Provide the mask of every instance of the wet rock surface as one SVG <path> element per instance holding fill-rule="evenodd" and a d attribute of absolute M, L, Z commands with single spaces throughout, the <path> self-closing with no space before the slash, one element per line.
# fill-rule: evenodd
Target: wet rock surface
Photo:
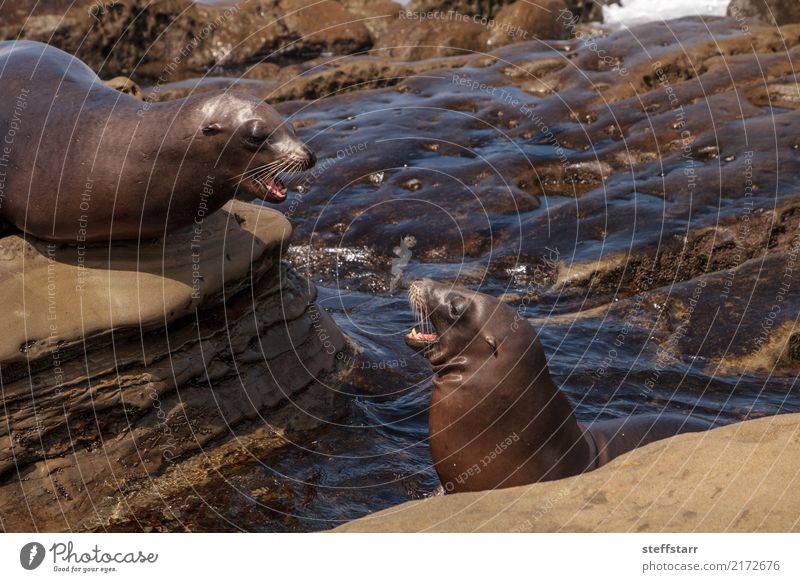
<path fill-rule="evenodd" d="M 438 59 L 415 61 L 394 60 L 373 54 L 348 57 L 347 59 L 322 57 L 297 65 L 275 68 L 268 63 L 261 63 L 244 70 L 241 75 L 220 77 L 214 76 L 197 77 L 175 82 L 147 86 L 143 87 L 147 100 L 158 101 L 178 98 L 197 93 L 222 89 L 229 89 L 248 92 L 271 103 L 296 100 L 314 100 L 362 90 L 395 86 L 411 75 L 442 68 L 442 61 Z M 447 58 L 446 62 L 455 66 L 474 60 L 475 55 L 469 53 Z"/>
<path fill-rule="evenodd" d="M 27 325 L 10 326 L 2 347 L 3 411 L 0 433 L 0 510 L 3 531 L 112 530 L 116 531 L 280 529 L 287 499 L 286 484 L 264 478 L 260 471 L 275 454 L 308 445 L 322 429 L 345 414 L 347 404 L 323 380 L 337 370 L 336 352 L 345 348 L 345 338 L 324 312 L 314 306 L 315 288 L 280 260 L 280 250 L 292 228 L 278 212 L 234 201 L 206 220 L 199 239 L 194 229 L 177 232 L 147 249 L 128 244 L 82 249 L 27 242 L 14 235 L 0 241 L 4 277 L 0 295 L 9 309 Z"/>
<path fill-rule="evenodd" d="M 519 1 L 501 8 L 495 16 L 496 25 L 490 28 L 485 36 L 487 47 L 496 48 L 516 43 L 522 40 L 549 39 L 555 40 L 568 38 L 571 36 L 569 27 L 564 25 L 573 19 L 577 22 L 581 20 L 579 15 L 570 15 L 563 0 L 549 0 L 532 4 Z"/>
<path fill-rule="evenodd" d="M 701 433 L 681 435 L 637 449 L 588 474 L 552 482 L 478 493 L 464 493 L 410 502 L 352 522 L 335 530 L 342 532 L 733 532 L 799 532 L 800 495 L 795 492 L 800 475 L 800 415 L 795 414 L 746 422 Z"/>
<path fill-rule="evenodd" d="M 793 0 L 732 0 L 728 7 L 727 14 L 742 21 L 753 21 L 757 23 L 773 25 L 781 25 L 800 22 L 800 4 Z"/>
<path fill-rule="evenodd" d="M 435 11 L 456 11 L 464 14 L 491 17 L 497 16 L 504 7 L 514 4 L 520 5 L 527 4 L 534 10 L 538 12 L 538 7 L 545 6 L 549 9 L 565 8 L 571 11 L 581 22 L 602 21 L 602 5 L 619 2 L 615 0 L 558 0 L 557 4 L 553 2 L 526 2 L 522 0 L 413 0 L 408 4 L 409 10 L 426 12 Z"/>
<path fill-rule="evenodd" d="M 313 2 L 309 0 L 254 0 L 247 2 L 216 2 L 212 5 L 185 0 L 167 0 L 156 2 L 144 0 L 116 0 L 105 2 L 86 0 L 67 2 L 56 0 L 43 3 L 4 3 L 0 9 L 0 38 L 22 38 L 47 42 L 79 57 L 103 77 L 119 75 L 135 76 L 139 79 L 160 79 L 164 82 L 177 80 L 219 66 L 236 66 L 259 60 L 282 62 L 310 59 L 323 53 L 345 54 L 369 48 L 371 41 L 369 31 L 337 1 Z"/>
<path fill-rule="evenodd" d="M 757 35 L 745 34 L 733 19 L 691 17 L 665 25 L 656 23 L 592 40 L 518 43 L 487 55 L 475 55 L 409 76 L 390 89 L 342 94 L 308 104 L 290 103 L 281 106 L 320 155 L 318 170 L 288 204 L 297 243 L 323 247 L 368 247 L 386 258 L 403 235 L 417 237 L 413 264 L 421 271 L 436 263 L 439 275 L 474 284 L 491 278 L 537 289 L 537 310 L 575 316 L 594 309 L 600 321 L 623 321 L 641 292 L 659 308 L 646 314 L 654 330 L 669 338 L 690 314 L 674 355 L 702 358 L 706 363 L 760 361 L 759 368 L 781 367 L 792 358 L 775 346 L 789 344 L 798 307 L 790 290 L 800 285 L 794 270 L 800 232 L 797 197 L 800 146 L 792 129 L 797 123 L 797 104 L 789 79 L 800 48 L 800 27 L 760 28 Z M 557 272 L 552 280 L 536 281 L 537 268 L 550 250 L 558 250 Z M 753 331 L 764 323 L 765 341 L 753 343 Z M 645 55 L 636 46 L 646 36 L 653 47 Z"/>
<path fill-rule="evenodd" d="M 204 72 L 214 76 L 231 71 L 238 76 L 254 63 L 300 64 L 316 58 L 362 53 L 374 48 L 378 56 L 404 60 L 419 60 L 489 50 L 512 43 L 535 38 L 556 39 L 568 37 L 571 29 L 558 19 L 568 7 L 575 23 L 598 19 L 595 5 L 549 0 L 533 5 L 525 2 L 488 4 L 478 11 L 462 6 L 438 6 L 437 16 L 420 16 L 420 12 L 393 2 L 284 0 L 216 1 L 207 3 L 184 0 L 117 0 L 105 2 L 82 0 L 72 3 L 53 0 L 42 3 L 6 3 L 0 6 L 0 39 L 22 38 L 47 42 L 79 57 L 104 78 L 124 75 L 144 84 L 156 82 L 160 85 L 180 82 Z M 281 75 L 287 79 L 291 69 Z"/>
<path fill-rule="evenodd" d="M 411 0 L 408 4 L 409 9 L 413 11 L 422 11 L 426 12 L 439 10 L 444 11 L 452 10 L 471 15 L 481 15 L 492 16 L 505 5 L 512 3 L 514 0 Z"/>
<path fill-rule="evenodd" d="M 373 52 L 380 56 L 386 56 L 406 60 L 419 60 L 468 53 L 481 50 L 484 46 L 481 38 L 484 28 L 478 23 L 468 20 L 443 18 L 423 19 L 401 17 L 382 35 L 374 46 Z"/>
<path fill-rule="evenodd" d="M 386 33 L 392 25 L 398 18 L 401 11 L 405 10 L 404 5 L 388 0 L 341 0 L 341 4 L 351 13 L 360 18 L 362 23 L 370 32 L 374 41 L 382 35 Z"/>

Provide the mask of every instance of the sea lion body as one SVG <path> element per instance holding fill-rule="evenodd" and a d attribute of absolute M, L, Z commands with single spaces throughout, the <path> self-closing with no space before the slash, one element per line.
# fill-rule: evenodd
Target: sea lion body
<path fill-rule="evenodd" d="M 301 170 L 313 166 L 314 154 L 295 137 L 293 130 L 275 110 L 250 95 L 228 92 L 206 93 L 174 101 L 148 103 L 108 87 L 80 60 L 52 46 L 30 41 L 0 42 L 0 172 L 4 172 L 0 200 L 0 218 L 41 239 L 62 242 L 83 242 L 159 238 L 168 232 L 193 223 L 219 208 L 238 193 L 280 203 L 286 192 L 277 175 L 280 170 Z"/>
<path fill-rule="evenodd" d="M 425 354 L 431 362 L 435 375 L 429 418 L 431 455 L 446 492 L 477 491 L 569 477 L 593 469 L 634 448 L 677 434 L 711 428 L 709 424 L 695 418 L 672 414 L 635 416 L 598 422 L 585 426 L 577 422 L 571 405 L 550 377 L 544 352 L 535 329 L 513 309 L 492 297 L 462 288 L 455 288 L 425 280 L 412 284 L 409 294 L 413 309 L 429 320 L 436 333 L 413 333 L 406 337 L 407 343 Z"/>

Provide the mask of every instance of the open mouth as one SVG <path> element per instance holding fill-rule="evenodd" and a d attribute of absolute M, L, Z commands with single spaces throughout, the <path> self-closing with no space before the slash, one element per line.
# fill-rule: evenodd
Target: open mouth
<path fill-rule="evenodd" d="M 264 173 L 255 176 L 253 179 L 262 195 L 262 198 L 270 202 L 278 203 L 283 202 L 286 198 L 287 188 L 277 176 Z"/>
<path fill-rule="evenodd" d="M 287 155 L 278 157 L 269 162 L 251 168 L 236 177 L 240 182 L 246 181 L 246 190 L 253 195 L 271 203 L 281 203 L 287 199 L 287 188 L 282 179 L 287 178 L 291 179 L 295 173 L 307 170 L 315 165 L 316 158 L 310 150 L 305 149 L 303 156 Z"/>
<path fill-rule="evenodd" d="M 418 325 L 422 331 L 418 331 L 416 326 L 413 327 L 411 332 L 404 336 L 406 344 L 413 348 L 424 352 L 438 343 L 439 337 L 431 321 L 430 321 L 420 287 L 416 284 L 412 284 L 409 290 L 409 301 L 413 311 L 417 317 Z"/>
<path fill-rule="evenodd" d="M 413 348 L 423 350 L 431 347 L 438 342 L 438 334 L 434 333 L 419 333 L 415 326 L 410 333 L 405 335 L 405 340 L 406 344 Z"/>

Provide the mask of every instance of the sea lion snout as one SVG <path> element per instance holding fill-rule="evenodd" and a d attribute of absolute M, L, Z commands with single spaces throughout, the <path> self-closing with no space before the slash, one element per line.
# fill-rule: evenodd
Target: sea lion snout
<path fill-rule="evenodd" d="M 418 321 L 418 325 L 413 327 L 410 333 L 405 335 L 405 341 L 407 345 L 424 354 L 436 344 L 439 338 L 434 325 L 430 319 L 430 315 L 432 307 L 430 303 L 430 288 L 433 283 L 430 279 L 423 279 L 412 282 L 408 290 L 409 303 Z"/>
<path fill-rule="evenodd" d="M 226 92 L 198 97 L 204 112 L 202 134 L 207 137 L 209 144 L 215 144 L 224 163 L 220 164 L 227 180 L 234 185 L 234 194 L 254 197 L 273 203 L 281 203 L 287 198 L 287 186 L 283 181 L 297 173 L 308 170 L 316 164 L 317 158 L 312 149 L 298 138 L 291 123 L 283 118 L 278 111 L 252 96 L 235 92 Z"/>
<path fill-rule="evenodd" d="M 275 141 L 273 148 L 276 154 L 296 164 L 298 170 L 304 171 L 313 167 L 316 163 L 317 159 L 313 150 L 296 137 L 287 135 L 282 137 Z"/>
<path fill-rule="evenodd" d="M 409 288 L 409 301 L 418 321 L 421 332 L 417 331 L 417 325 L 405 338 L 408 345 L 423 352 L 431 361 L 455 354 L 465 346 L 470 345 L 470 340 L 480 333 L 480 313 L 484 310 L 484 306 L 480 305 L 483 296 L 467 288 L 440 283 L 427 278 L 413 282 Z M 425 349 L 435 346 L 436 350 Z"/>

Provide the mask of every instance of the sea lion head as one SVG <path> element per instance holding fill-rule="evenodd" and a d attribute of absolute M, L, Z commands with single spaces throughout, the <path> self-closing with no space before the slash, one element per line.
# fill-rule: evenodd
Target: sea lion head
<path fill-rule="evenodd" d="M 411 284 L 409 291 L 410 304 L 421 319 L 422 333 L 415 330 L 406 336 L 406 342 L 430 360 L 435 373 L 429 411 L 429 440 L 431 456 L 446 492 L 479 491 L 567 477 L 582 472 L 595 465 L 594 441 L 576 421 L 572 406 L 550 377 L 542 345 L 534 328 L 522 314 L 496 298 L 471 290 L 422 280 Z M 472 471 L 480 463 L 480 471 Z"/>
<path fill-rule="evenodd" d="M 523 355 L 525 362 L 530 363 L 530 356 L 541 359 L 537 363 L 540 368 L 546 365 L 543 352 L 536 332 L 526 319 L 509 306 L 494 297 L 465 288 L 441 284 L 426 278 L 410 284 L 409 301 L 420 322 L 421 332 L 415 328 L 405 336 L 406 343 L 429 359 L 436 372 L 452 369 L 454 365 L 485 369 L 497 363 L 503 365 L 511 362 L 514 367 L 519 359 L 514 354 Z"/>
<path fill-rule="evenodd" d="M 197 139 L 200 143 L 211 142 L 219 149 L 219 158 L 216 163 L 217 171 L 222 170 L 224 179 L 235 186 L 238 192 L 278 204 L 286 199 L 286 188 L 281 177 L 313 167 L 317 160 L 314 152 L 297 137 L 291 124 L 282 117 L 275 109 L 253 96 L 242 93 L 228 91 L 204 96 Z"/>

